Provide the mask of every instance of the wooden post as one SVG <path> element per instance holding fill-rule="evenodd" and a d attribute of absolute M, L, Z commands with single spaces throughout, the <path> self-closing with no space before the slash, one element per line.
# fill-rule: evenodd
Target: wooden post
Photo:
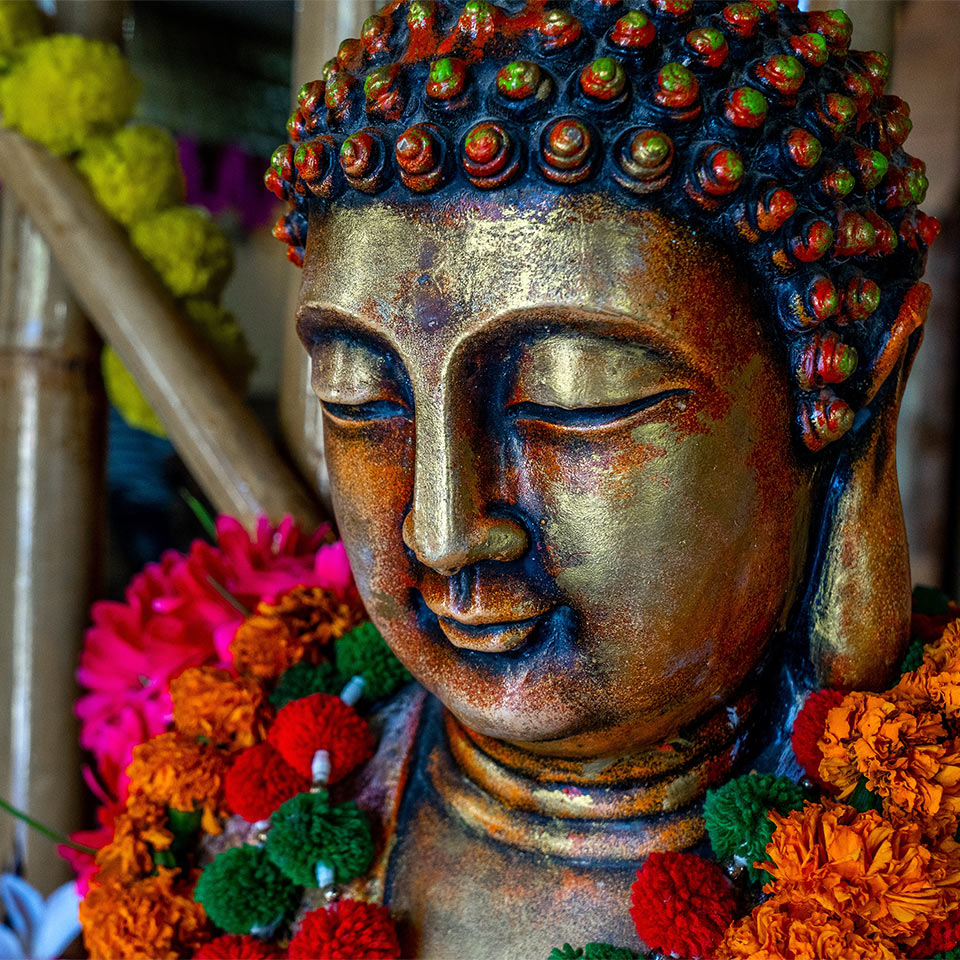
<path fill-rule="evenodd" d="M 73 705 L 76 695 L 74 676 L 81 639 L 98 579 L 101 534 L 105 527 L 103 488 L 105 403 L 99 371 L 100 341 L 77 305 L 47 246 L 12 194 L 3 191 L 0 260 L 0 717 L 0 795 L 63 834 L 81 828 L 83 791 Z M 47 894 L 71 875 L 50 841 L 0 813 L 0 869 L 22 868 L 28 880 Z"/>
<path fill-rule="evenodd" d="M 317 491 L 324 506 L 329 511 L 329 483 L 323 458 L 322 421 L 319 404 L 311 388 L 309 360 L 296 334 L 293 321 L 300 280 L 300 272 L 291 266 L 291 279 L 283 330 L 284 342 L 280 396 L 280 419 L 285 441 L 298 468 Z M 293 88 L 294 96 L 302 84 L 320 76 L 323 64 L 336 53 L 338 44 L 347 37 L 358 36 L 363 19 L 375 12 L 380 4 L 374 0 L 326 0 L 326 2 L 306 2 L 298 6 L 295 24 Z"/>
<path fill-rule="evenodd" d="M 323 521 L 315 501 L 284 462 L 252 412 L 219 367 L 213 356 L 188 324 L 155 273 L 131 247 L 121 228 L 100 208 L 75 170 L 66 162 L 11 131 L 0 131 L 0 177 L 6 191 L 14 193 L 47 242 L 79 302 L 106 341 L 114 347 L 163 423 L 183 460 L 219 511 L 233 514 L 251 528 L 260 513 L 277 520 L 287 513 L 310 529 Z"/>

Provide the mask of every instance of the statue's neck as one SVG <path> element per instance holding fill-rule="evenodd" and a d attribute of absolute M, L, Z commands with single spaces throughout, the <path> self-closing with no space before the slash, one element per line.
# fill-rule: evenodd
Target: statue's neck
<path fill-rule="evenodd" d="M 587 759 L 551 758 L 469 731 L 445 710 L 446 748 L 433 753 L 430 774 L 442 800 L 473 826 L 512 845 L 557 856 L 580 859 L 638 859 L 653 850 L 689 848 L 703 836 L 703 823 L 698 804 L 707 789 L 727 779 L 745 752 L 750 717 L 758 700 L 756 690 L 752 688 L 741 691 L 732 702 L 666 741 L 628 755 Z"/>

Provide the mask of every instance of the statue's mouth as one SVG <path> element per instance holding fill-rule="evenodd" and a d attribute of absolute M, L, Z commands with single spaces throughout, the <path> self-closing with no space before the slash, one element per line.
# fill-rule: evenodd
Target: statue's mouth
<path fill-rule="evenodd" d="M 522 620 L 496 623 L 468 624 L 447 616 L 438 616 L 439 626 L 449 641 L 457 647 L 487 653 L 501 653 L 516 649 L 530 637 L 537 625 L 548 612 L 544 612 L 535 616 Z"/>

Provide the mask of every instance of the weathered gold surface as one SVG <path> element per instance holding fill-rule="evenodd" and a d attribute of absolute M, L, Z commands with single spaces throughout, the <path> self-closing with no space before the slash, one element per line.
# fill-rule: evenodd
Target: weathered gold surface
<path fill-rule="evenodd" d="M 902 590 L 907 582 L 891 443 L 899 392 L 878 425 L 830 485 L 830 465 L 799 451 L 784 361 L 762 329 L 761 310 L 732 261 L 693 231 L 650 210 L 626 210 L 605 198 L 569 196 L 520 209 L 461 197 L 444 204 L 336 208 L 311 226 L 298 316 L 299 332 L 313 360 L 313 386 L 324 407 L 325 450 L 337 518 L 364 601 L 397 655 L 450 712 L 444 729 L 435 703 L 418 728 L 403 800 L 378 876 L 406 937 L 405 951 L 429 958 L 453 957 L 468 942 L 475 958 L 541 954 L 545 943 L 596 938 L 637 946 L 625 908 L 636 865 L 650 850 L 687 848 L 703 836 L 696 803 L 708 786 L 726 778 L 745 749 L 741 731 L 753 728 L 751 680 L 805 598 L 816 661 L 828 676 L 852 682 L 882 675 L 896 659 L 903 639 Z M 879 532 L 858 563 L 856 538 L 877 522 Z M 878 602 L 877 615 L 858 622 L 863 602 Z M 840 502 L 821 507 L 825 487 L 840 491 Z M 877 588 L 852 591 L 851 579 Z"/>
<path fill-rule="evenodd" d="M 315 359 L 314 386 L 327 407 L 325 442 L 338 521 L 367 607 L 402 660 L 469 728 L 556 756 L 604 756 L 662 739 L 726 699 L 750 671 L 791 605 L 805 558 L 811 471 L 793 452 L 787 386 L 728 259 L 654 212 L 630 212 L 593 197 L 522 212 L 467 203 L 455 208 L 334 210 L 311 235 L 298 322 Z M 595 407 L 662 394 L 659 402 L 600 425 L 576 426 L 523 415 L 519 404 Z M 521 627 L 478 628 L 558 615 L 563 608 L 577 627 L 531 641 Z M 397 416 L 353 420 L 349 405 L 393 403 Z"/>

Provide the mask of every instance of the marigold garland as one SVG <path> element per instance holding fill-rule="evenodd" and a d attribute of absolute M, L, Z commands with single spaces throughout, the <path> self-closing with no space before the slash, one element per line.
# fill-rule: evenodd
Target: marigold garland
<path fill-rule="evenodd" d="M 155 875 L 139 879 L 115 878 L 105 882 L 95 880 L 79 907 L 86 948 L 92 957 L 107 958 L 174 960 L 189 955 L 212 935 L 203 907 L 193 900 L 191 878 L 183 878 L 179 870 L 157 867 Z"/>
<path fill-rule="evenodd" d="M 316 662 L 327 653 L 328 646 L 362 621 L 363 616 L 360 608 L 326 590 L 302 587 L 293 589 L 279 597 L 275 603 L 260 602 L 253 616 L 247 618 L 238 630 L 231 646 L 234 664 L 238 672 L 263 681 L 275 680 L 290 667 L 306 658 Z"/>
<path fill-rule="evenodd" d="M 256 683 L 246 678 L 232 676 L 227 670 L 206 666 L 187 669 L 171 682 L 170 689 L 173 705 L 173 720 L 176 730 L 185 737 L 204 740 L 212 745 L 230 750 L 238 750 L 250 747 L 262 740 L 265 734 L 268 713 L 263 689 Z"/>
<path fill-rule="evenodd" d="M 98 202 L 113 218 L 128 228 L 139 220 L 182 202 L 184 194 L 184 179 L 174 139 L 167 131 L 151 125 L 135 124 L 117 130 L 86 143 L 77 159 L 77 168 L 87 181 Z"/>
<path fill-rule="evenodd" d="M 177 732 L 168 732 L 157 736 L 135 748 L 133 761 L 128 769 L 131 796 L 141 795 L 149 802 L 181 811 L 202 810 L 202 825 L 205 832 L 215 835 L 222 831 L 218 818 L 226 815 L 223 798 L 223 786 L 228 767 L 225 756 L 215 748 L 190 739 Z"/>
<path fill-rule="evenodd" d="M 0 82 L 0 101 L 3 107 L 3 123 L 46 147 L 55 154 L 66 155 L 79 150 L 91 137 L 114 130 L 130 118 L 139 93 L 139 82 L 114 44 L 74 35 L 59 34 L 37 39 L 20 48 L 18 57 L 11 72 Z"/>
<path fill-rule="evenodd" d="M 861 812 L 847 805 L 828 802 L 806 805 L 802 811 L 794 811 L 785 817 L 771 813 L 777 828 L 767 848 L 768 861 L 761 865 L 774 878 L 763 891 L 819 906 L 837 917 L 852 917 L 859 932 L 912 943 L 924 934 L 931 921 L 944 920 L 960 903 L 960 846 L 952 838 L 935 845 L 924 840 L 918 823 L 895 827 L 874 810 Z"/>
<path fill-rule="evenodd" d="M 366 871 L 375 852 L 370 823 L 354 803 L 333 803 L 322 784 L 341 780 L 372 753 L 373 742 L 366 722 L 333 692 L 355 675 L 364 678 L 368 700 L 387 693 L 406 677 L 373 627 L 354 629 L 361 614 L 348 593 L 341 599 L 320 588 L 296 587 L 259 604 L 233 637 L 234 669 L 190 666 L 171 682 L 175 728 L 135 748 L 126 803 L 113 817 L 113 840 L 97 855 L 97 869 L 82 911 L 88 948 L 93 956 L 140 956 L 171 956 L 272 958 L 285 955 L 279 944 L 290 938 L 287 957 L 396 957 L 400 949 L 386 908 L 337 898 L 335 886 Z M 960 701 L 960 626 L 957 621 L 924 646 L 922 661 L 888 692 L 816 692 L 807 699 L 794 731 L 793 747 L 812 764 L 829 795 L 820 802 L 801 801 L 810 790 L 769 774 L 749 774 L 710 792 L 704 809 L 709 836 L 718 855 L 753 862 L 766 878 L 765 900 L 741 917 L 733 883 L 716 864 L 689 853 L 654 853 L 637 873 L 630 911 L 644 945 L 676 956 L 734 958 L 950 957 L 960 942 L 960 844 L 954 838 L 958 824 L 955 704 Z M 260 825 L 255 846 L 229 844 L 198 874 L 196 828 L 217 834 L 228 812 Z M 637 955 L 628 946 L 590 943 L 554 949 L 552 960 L 626 960 Z M 330 905 L 291 923 L 306 886 L 326 885 Z M 865 798 L 879 809 L 859 809 L 833 798 Z"/>

